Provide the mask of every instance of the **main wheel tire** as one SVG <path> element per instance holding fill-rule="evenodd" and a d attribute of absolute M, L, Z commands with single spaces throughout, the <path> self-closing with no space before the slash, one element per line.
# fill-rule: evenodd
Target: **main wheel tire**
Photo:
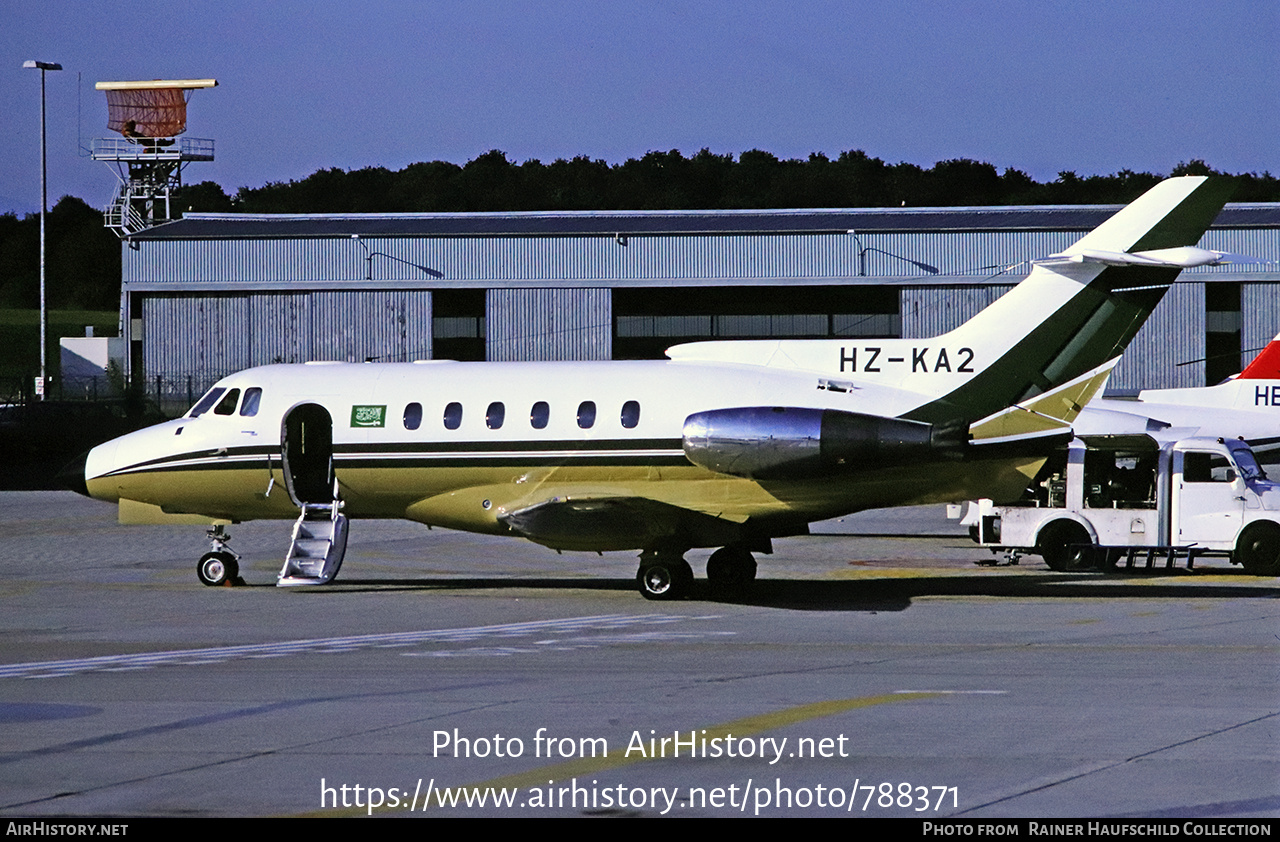
<path fill-rule="evenodd" d="M 708 579 L 713 586 L 727 588 L 742 587 L 755 580 L 758 565 L 749 551 L 738 547 L 724 547 L 715 551 L 708 559 L 706 569 Z"/>
<path fill-rule="evenodd" d="M 1095 567 L 1095 556 L 1093 544 L 1086 530 L 1080 524 L 1070 521 L 1061 521 L 1050 525 L 1042 532 L 1037 544 L 1037 551 L 1051 570 L 1062 572 L 1067 572 L 1091 569 Z"/>
<path fill-rule="evenodd" d="M 682 557 L 671 560 L 657 560 L 641 564 L 637 576 L 637 585 L 640 592 L 646 599 L 663 601 L 679 599 L 687 595 L 694 580 L 692 569 Z"/>
<path fill-rule="evenodd" d="M 225 584 L 229 581 L 233 582 L 239 577 L 238 564 L 235 557 L 225 552 L 210 552 L 202 557 L 197 566 L 197 576 L 205 586 L 220 586 Z"/>
<path fill-rule="evenodd" d="M 1247 573 L 1260 576 L 1280 576 L 1280 525 L 1267 522 L 1253 524 L 1247 528 L 1238 541 L 1235 556 Z"/>

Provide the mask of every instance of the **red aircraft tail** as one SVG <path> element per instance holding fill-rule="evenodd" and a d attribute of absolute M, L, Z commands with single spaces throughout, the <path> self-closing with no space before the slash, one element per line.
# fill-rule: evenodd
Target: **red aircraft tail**
<path fill-rule="evenodd" d="M 1280 379 L 1280 336 L 1278 334 L 1238 376 L 1237 379 Z"/>

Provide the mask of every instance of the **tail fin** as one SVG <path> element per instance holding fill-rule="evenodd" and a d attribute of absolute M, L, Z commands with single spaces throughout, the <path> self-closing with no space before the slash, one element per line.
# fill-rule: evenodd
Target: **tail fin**
<path fill-rule="evenodd" d="M 1216 262 L 1215 253 L 1193 248 L 1220 211 L 1235 184 L 1227 178 L 1181 177 L 1162 182 L 1061 253 L 1036 263 L 1027 279 L 966 323 L 936 340 L 940 345 L 969 348 L 985 365 L 963 384 L 904 417 L 936 423 L 959 416 L 976 420 L 1057 388 L 1120 356 L 1184 266 Z"/>
<path fill-rule="evenodd" d="M 1277 335 L 1236 378 L 1241 380 L 1256 379 L 1280 379 L 1280 335 Z"/>
<path fill-rule="evenodd" d="M 1233 179 L 1185 176 L 1163 180 L 1060 254 L 1066 256 L 1083 255 L 1092 250 L 1132 253 L 1169 249 L 1196 244 L 1215 219 L 1235 185 Z"/>
<path fill-rule="evenodd" d="M 854 377 L 858 383 L 884 385 L 919 401 L 897 417 L 960 429 L 1005 409 L 1061 387 L 1119 357 L 1184 267 L 1213 263 L 1235 257 L 1195 247 L 1235 187 L 1232 179 L 1197 177 L 1172 178 L 1160 183 L 1064 251 L 1034 264 L 1027 278 L 972 319 L 950 332 L 930 339 L 710 341 L 673 346 L 666 352 L 671 359 L 767 366 Z"/>

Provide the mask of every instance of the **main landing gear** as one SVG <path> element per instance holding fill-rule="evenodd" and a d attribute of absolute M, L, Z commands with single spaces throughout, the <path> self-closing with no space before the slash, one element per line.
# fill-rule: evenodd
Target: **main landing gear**
<path fill-rule="evenodd" d="M 754 581 L 757 571 L 757 565 L 750 551 L 741 547 L 727 546 L 717 550 L 709 557 L 706 568 L 708 579 L 713 586 L 720 588 L 734 588 L 743 587 Z"/>
<path fill-rule="evenodd" d="M 653 600 L 675 600 L 688 596 L 695 581 L 694 573 L 680 551 L 670 550 L 655 551 L 647 550 L 641 553 L 639 569 L 636 577 L 638 589 L 643 597 Z M 728 546 L 716 550 L 707 561 L 707 577 L 712 587 L 719 591 L 730 591 L 745 587 L 755 580 L 757 565 L 750 551 L 742 547 Z"/>
<path fill-rule="evenodd" d="M 238 555 L 227 546 L 230 540 L 230 536 L 222 524 L 211 527 L 206 533 L 211 543 L 211 551 L 200 558 L 197 567 L 197 576 L 204 585 L 213 586 L 243 585 L 244 581 L 239 576 Z"/>

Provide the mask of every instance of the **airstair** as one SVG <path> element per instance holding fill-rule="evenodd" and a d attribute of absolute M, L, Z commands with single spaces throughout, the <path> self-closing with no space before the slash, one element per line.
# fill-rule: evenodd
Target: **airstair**
<path fill-rule="evenodd" d="M 340 569 L 346 548 L 348 533 L 348 518 L 341 512 L 343 502 L 335 498 L 331 503 L 302 503 L 300 516 L 295 524 L 289 553 L 278 577 L 277 587 L 285 587 L 326 584 L 335 577 Z"/>

